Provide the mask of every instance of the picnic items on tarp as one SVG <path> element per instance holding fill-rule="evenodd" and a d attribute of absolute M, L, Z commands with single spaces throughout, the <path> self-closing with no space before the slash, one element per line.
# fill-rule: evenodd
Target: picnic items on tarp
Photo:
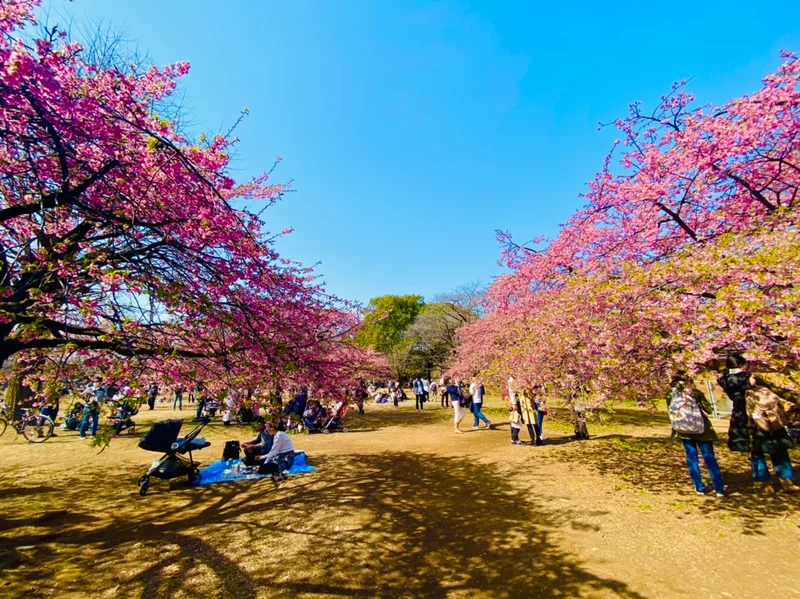
<path fill-rule="evenodd" d="M 270 474 L 258 474 L 258 466 L 246 466 L 241 459 L 219 460 L 200 471 L 198 476 L 194 479 L 193 484 L 197 486 L 205 486 L 218 483 L 269 478 Z M 315 468 L 307 463 L 305 451 L 295 452 L 293 464 L 288 470 L 283 472 L 283 476 L 288 476 L 303 473 L 313 472 Z"/>

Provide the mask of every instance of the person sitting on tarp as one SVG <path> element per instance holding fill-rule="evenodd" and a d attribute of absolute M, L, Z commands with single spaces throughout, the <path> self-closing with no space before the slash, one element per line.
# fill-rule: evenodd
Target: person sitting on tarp
<path fill-rule="evenodd" d="M 278 425 L 274 422 L 270 421 L 266 426 L 266 430 L 273 439 L 271 449 L 267 454 L 255 457 L 261 462 L 258 471 L 259 474 L 266 474 L 279 475 L 290 469 L 294 461 L 295 454 L 293 444 L 288 435 L 282 430 L 278 430 Z"/>
<path fill-rule="evenodd" d="M 259 435 L 251 442 L 242 443 L 241 447 L 245 454 L 244 461 L 245 464 L 251 466 L 260 464 L 257 460 L 259 456 L 267 455 L 273 447 L 273 436 L 268 431 L 265 425 L 265 421 L 263 417 L 258 417 L 255 422 L 255 428 Z"/>

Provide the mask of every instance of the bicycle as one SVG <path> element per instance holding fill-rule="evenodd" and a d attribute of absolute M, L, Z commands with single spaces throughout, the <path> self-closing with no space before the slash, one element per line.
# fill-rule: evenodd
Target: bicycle
<path fill-rule="evenodd" d="M 16 410 L 12 412 L 5 403 L 0 401 L 0 435 L 2 437 L 10 421 L 17 435 L 22 434 L 25 439 L 30 443 L 41 443 L 47 440 L 53 434 L 54 426 L 53 420 L 48 416 L 44 416 L 29 409 Z"/>

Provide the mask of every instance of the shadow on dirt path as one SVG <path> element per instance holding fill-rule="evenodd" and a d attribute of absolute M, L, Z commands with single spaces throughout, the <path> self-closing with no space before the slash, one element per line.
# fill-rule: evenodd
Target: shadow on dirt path
<path fill-rule="evenodd" d="M 166 485 L 141 499 L 112 481 L 100 480 L 84 469 L 42 488 L 51 516 L 38 519 L 22 506 L 34 492 L 31 486 L 4 491 L 7 504 L 20 514 L 0 526 L 0 550 L 4 596 L 45 597 L 57 591 L 85 597 L 222 597 L 242 599 L 261 597 L 446 597 L 450 596 L 527 597 L 607 597 L 644 598 L 624 583 L 591 573 L 577 557 L 561 549 L 551 534 L 566 523 L 548 518 L 532 496 L 507 485 L 503 474 L 494 473 L 466 458 L 447 458 L 431 454 L 388 452 L 374 455 L 329 456 L 319 460 L 316 474 L 290 479 L 276 489 L 271 482 L 240 483 L 168 492 Z M 121 471 L 119 480 L 135 479 L 137 471 Z"/>

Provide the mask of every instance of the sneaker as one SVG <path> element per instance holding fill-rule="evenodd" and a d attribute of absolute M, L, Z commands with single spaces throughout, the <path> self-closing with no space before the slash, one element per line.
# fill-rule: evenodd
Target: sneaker
<path fill-rule="evenodd" d="M 779 484 L 782 490 L 787 493 L 797 493 L 800 489 L 797 485 L 795 485 L 793 481 L 789 479 L 779 479 Z"/>
<path fill-rule="evenodd" d="M 548 437 L 544 435 L 541 435 L 541 440 L 543 441 L 548 439 Z"/>
<path fill-rule="evenodd" d="M 490 430 L 491 429 L 493 425 L 492 425 L 491 421 L 488 421 L 486 424 L 486 430 Z"/>
<path fill-rule="evenodd" d="M 718 492 L 716 494 L 717 499 L 718 498 L 723 498 L 725 497 L 725 493 L 723 491 L 722 493 Z"/>
<path fill-rule="evenodd" d="M 700 490 L 696 490 L 696 494 L 701 496 L 706 494 L 707 490 L 705 487 L 704 489 Z"/>
<path fill-rule="evenodd" d="M 477 430 L 481 427 L 477 426 L 473 426 L 472 428 L 473 430 Z"/>
<path fill-rule="evenodd" d="M 517 440 L 512 440 L 511 443 L 513 445 L 523 445 L 523 443 L 521 441 Z"/>

